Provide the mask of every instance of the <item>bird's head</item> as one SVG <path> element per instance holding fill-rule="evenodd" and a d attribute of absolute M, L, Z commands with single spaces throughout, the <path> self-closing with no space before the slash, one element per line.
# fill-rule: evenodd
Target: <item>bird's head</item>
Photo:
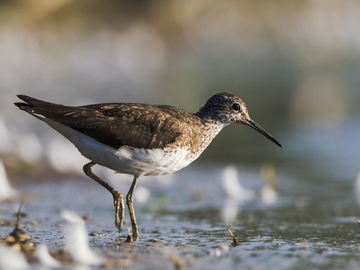
<path fill-rule="evenodd" d="M 195 114 L 203 118 L 207 118 L 217 122 L 221 123 L 225 126 L 233 123 L 244 124 L 249 126 L 259 132 L 279 146 L 281 147 L 281 144 L 260 126 L 250 118 L 247 108 L 245 104 L 240 98 L 233 94 L 225 92 L 223 92 L 214 95 L 208 99 L 204 106 Z"/>

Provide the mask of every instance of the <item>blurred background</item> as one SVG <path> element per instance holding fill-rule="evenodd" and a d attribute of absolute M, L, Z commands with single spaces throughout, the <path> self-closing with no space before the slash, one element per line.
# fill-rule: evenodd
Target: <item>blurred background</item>
<path fill-rule="evenodd" d="M 52 102 L 71 105 L 112 102 L 136 102 L 173 105 L 194 113 L 215 93 L 226 91 L 238 95 L 247 105 L 251 118 L 273 135 L 284 147 L 279 147 L 249 127 L 236 125 L 225 128 L 195 162 L 180 172 L 166 176 L 141 178 L 135 194 L 135 204 L 142 239 L 164 239 L 172 244 L 180 243 L 179 250 L 194 254 L 192 247 L 201 251 L 193 261 L 209 264 L 200 269 L 231 269 L 229 261 L 238 269 L 241 263 L 245 269 L 268 269 L 276 266 L 302 264 L 294 269 L 314 268 L 313 263 L 325 265 L 324 269 L 359 269 L 360 145 L 360 1 L 282 0 L 144 0 L 132 1 L 110 0 L 0 0 L 0 201 L 14 194 L 6 180 L 22 192 L 34 193 L 40 195 L 26 204 L 29 219 L 39 221 L 36 226 L 25 219 L 25 230 L 48 244 L 49 248 L 62 247 L 61 221 L 56 212 L 61 209 L 73 209 L 81 215 L 94 215 L 87 225 L 93 231 L 104 233 L 113 230 L 113 212 L 111 195 L 83 174 L 82 166 L 87 162 L 68 141 L 45 124 L 15 107 L 16 94 L 24 94 Z M 226 230 L 230 225 L 242 244 L 239 249 L 232 249 L 228 260 L 220 258 L 216 268 L 206 249 L 211 249 L 221 241 L 229 243 L 229 236 Z M 97 167 L 94 171 L 125 195 L 133 179 Z M 13 219 L 18 207 L 0 204 L 0 236 L 11 232 L 2 220 Z M 99 246 L 108 245 L 107 238 L 93 238 Z M 117 234 L 109 235 L 112 244 Z M 191 246 L 183 251 L 183 244 Z"/>
<path fill-rule="evenodd" d="M 173 105 L 195 113 L 213 93 L 227 91 L 239 95 L 248 106 L 251 117 L 284 145 L 280 148 L 246 126 L 232 126 L 223 130 L 193 166 L 204 164 L 251 166 L 258 168 L 265 162 L 269 162 L 281 171 L 299 179 L 321 180 L 354 180 L 359 170 L 360 158 L 360 89 L 360 3 L 354 0 L 302 1 L 268 0 L 226 0 L 222 1 L 182 0 L 101 1 L 97 0 L 1 0 L 0 8 L 0 155 L 10 176 L 14 179 L 25 176 L 37 179 L 50 174 L 81 174 L 85 159 L 81 157 L 73 146 L 43 123 L 19 110 L 13 105 L 20 93 L 46 100 L 69 105 L 110 102 L 136 102 Z"/>

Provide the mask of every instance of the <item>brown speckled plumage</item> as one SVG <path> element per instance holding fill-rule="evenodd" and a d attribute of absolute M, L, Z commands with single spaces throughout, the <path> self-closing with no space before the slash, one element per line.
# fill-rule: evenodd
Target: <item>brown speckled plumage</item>
<path fill-rule="evenodd" d="M 104 144 L 117 149 L 125 145 L 137 148 L 152 149 L 170 147 L 173 145 L 189 148 L 190 152 L 195 156 L 200 150 L 200 154 L 221 129 L 230 109 L 230 102 L 224 102 L 224 98 L 220 99 L 215 94 L 196 114 L 192 114 L 172 106 L 126 103 L 109 103 L 80 106 L 67 106 L 43 101 L 23 95 L 17 96 L 27 103 L 15 103 L 19 108 L 33 114 L 38 114 L 72 128 Z M 242 101 L 234 95 L 228 94 L 232 99 L 237 98 L 241 103 Z M 219 111 L 223 111 L 227 114 L 219 114 Z"/>
<path fill-rule="evenodd" d="M 14 103 L 16 106 L 43 121 L 63 135 L 73 143 L 84 156 L 92 161 L 84 166 L 84 173 L 109 190 L 114 198 L 116 227 L 121 229 L 124 217 L 124 206 L 122 194 L 92 173 L 91 167 L 96 164 L 104 166 L 121 173 L 134 174 L 134 181 L 126 197 L 129 208 L 134 238 L 139 237 L 132 200 L 136 184 L 139 177 L 145 175 L 160 175 L 174 172 L 188 165 L 201 154 L 223 127 L 233 123 L 245 124 L 253 128 L 278 145 L 281 146 L 274 138 L 250 118 L 245 104 L 238 96 L 228 93 L 218 93 L 209 98 L 205 104 L 197 113 L 193 114 L 171 106 L 128 103 L 110 103 L 81 106 L 67 106 L 43 101 L 24 95 L 17 96 L 25 102 Z"/>

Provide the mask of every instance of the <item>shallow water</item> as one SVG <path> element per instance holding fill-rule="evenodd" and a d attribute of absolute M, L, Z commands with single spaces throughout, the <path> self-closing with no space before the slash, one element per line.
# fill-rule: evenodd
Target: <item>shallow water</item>
<path fill-rule="evenodd" d="M 66 223 L 59 215 L 59 210 L 68 209 L 76 211 L 80 216 L 89 215 L 93 218 L 85 222 L 88 231 L 104 234 L 104 236 L 90 236 L 90 246 L 99 253 L 111 258 L 128 258 L 131 262 L 130 269 L 171 269 L 175 267 L 172 256 L 177 256 L 183 267 L 190 269 L 237 269 L 241 267 L 247 269 L 265 269 L 276 265 L 276 269 L 297 269 L 312 268 L 321 269 L 340 268 L 355 269 L 360 266 L 358 238 L 360 228 L 358 224 L 359 205 L 357 204 L 353 181 L 338 181 L 334 179 L 321 180 L 299 179 L 293 174 L 278 168 L 278 200 L 272 204 L 266 204 L 261 200 L 260 191 L 263 184 L 259 167 L 238 167 L 238 181 L 246 188 L 255 192 L 254 198 L 246 201 L 227 198 L 223 185 L 223 167 L 194 165 L 172 175 L 159 177 L 144 177 L 140 179 L 138 189 L 147 188 L 150 193 L 150 198 L 145 204 L 135 199 L 135 209 L 141 236 L 135 244 L 127 245 L 116 240 L 120 233 L 114 231 L 114 220 L 112 198 L 108 192 L 90 179 L 81 176 L 64 180 L 48 179 L 41 183 L 27 183 L 25 178 L 17 188 L 31 196 L 23 210 L 29 215 L 23 219 L 23 228 L 35 243 L 45 243 L 51 251 L 64 247 L 64 228 Z M 111 183 L 121 192 L 126 193 L 131 181 L 129 176 L 106 174 Z M 1 220 L 13 220 L 19 202 L 1 204 Z M 229 227 L 237 239 L 241 242 L 241 246 L 231 247 L 232 239 L 227 231 Z M 2 238 L 11 232 L 13 226 L 0 226 L 0 233 Z M 231 248 L 227 250 L 215 249 L 219 243 L 224 243 Z M 126 236 L 127 222 L 121 235 L 123 240 Z M 98 173 L 105 175 L 105 171 L 97 169 Z M 36 225 L 32 225 L 31 221 L 37 221 Z"/>

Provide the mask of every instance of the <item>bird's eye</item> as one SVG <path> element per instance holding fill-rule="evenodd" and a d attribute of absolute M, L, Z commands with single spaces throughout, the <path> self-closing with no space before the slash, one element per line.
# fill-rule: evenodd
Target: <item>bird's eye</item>
<path fill-rule="evenodd" d="M 232 107 L 232 109 L 236 111 L 240 111 L 241 107 L 239 103 L 233 103 L 231 107 Z"/>

